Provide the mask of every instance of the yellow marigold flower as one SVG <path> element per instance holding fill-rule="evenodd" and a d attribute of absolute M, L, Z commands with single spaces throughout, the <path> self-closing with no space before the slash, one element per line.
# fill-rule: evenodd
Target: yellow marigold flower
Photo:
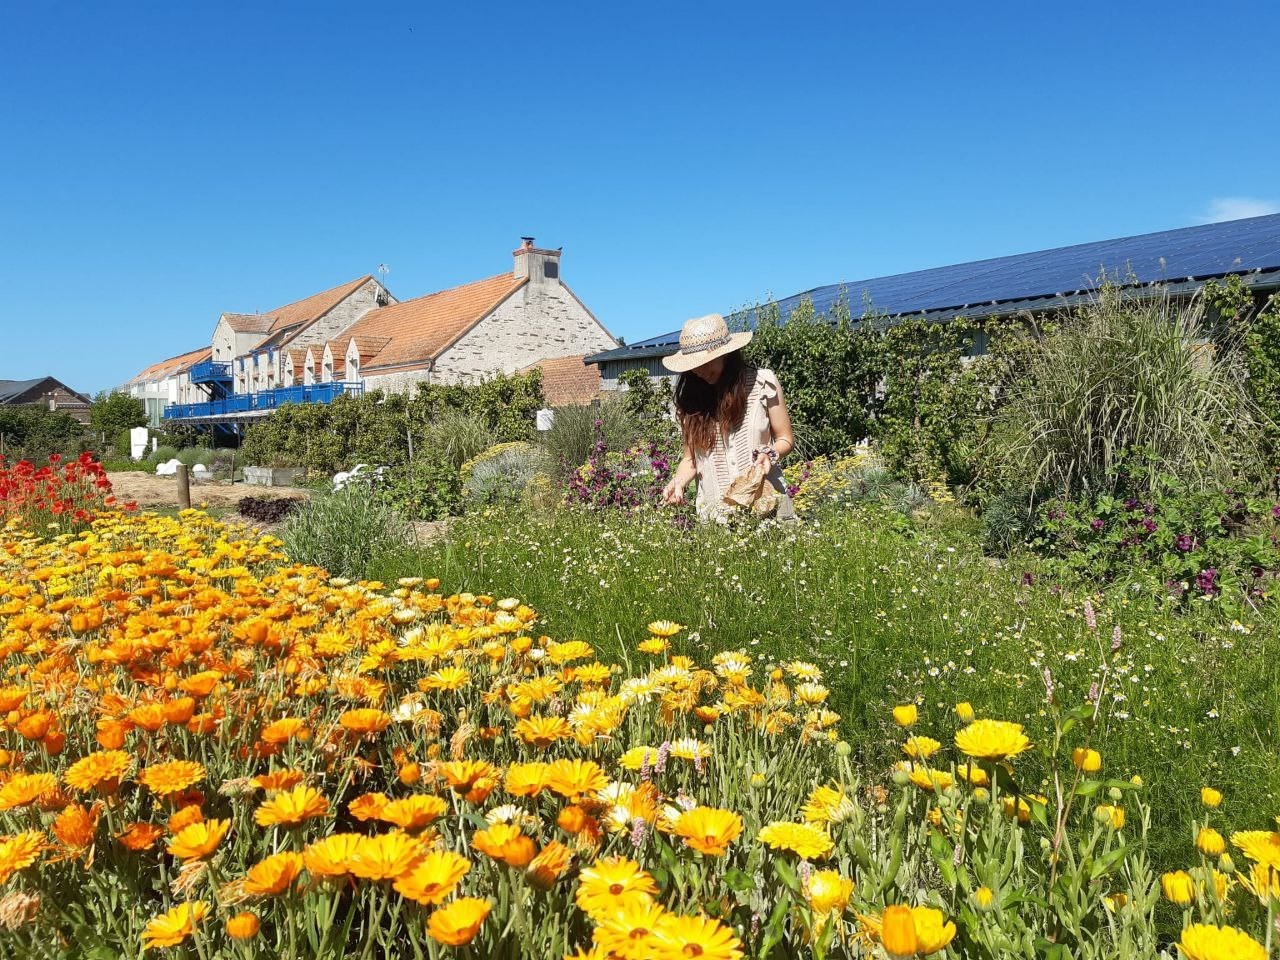
<path fill-rule="evenodd" d="M 195 932 L 196 927 L 208 913 L 208 904 L 203 901 L 194 901 L 180 904 L 148 922 L 141 936 L 144 951 L 156 947 L 170 947 L 179 945 Z"/>
<path fill-rule="evenodd" d="M 515 867 L 525 867 L 534 857 L 537 851 L 536 845 L 532 838 L 523 835 L 519 827 L 511 824 L 498 823 L 476 832 L 472 838 L 472 846 L 493 859 Z"/>
<path fill-rule="evenodd" d="M 259 807 L 255 813 L 255 822 L 260 826 L 280 825 L 285 826 L 296 826 L 309 819 L 324 816 L 330 811 L 327 799 L 316 789 L 307 785 L 299 785 L 288 791 L 280 791 Z"/>
<path fill-rule="evenodd" d="M 381 813 L 389 801 L 385 794 L 377 792 L 360 795 L 349 802 L 348 809 L 352 816 L 361 821 L 380 818 Z"/>
<path fill-rule="evenodd" d="M 668 638 L 686 628 L 684 626 L 669 620 L 658 620 L 648 624 L 648 631 L 652 636 L 659 637 Z"/>
<path fill-rule="evenodd" d="M 1265 864 L 1280 871 L 1280 832 L 1270 831 L 1240 831 L 1232 834 L 1231 842 L 1254 862 Z"/>
<path fill-rule="evenodd" d="M 372 880 L 394 879 L 405 873 L 423 852 L 422 844 L 410 835 L 398 830 L 376 836 L 362 838 L 355 851 L 348 859 L 348 872 L 360 878 Z"/>
<path fill-rule="evenodd" d="M 156 794 L 167 795 L 180 792 L 195 784 L 204 780 L 206 775 L 204 766 L 194 761 L 174 760 L 157 764 L 143 769 L 138 777 L 138 781 Z"/>
<path fill-rule="evenodd" d="M 974 904 L 981 910 L 985 911 L 990 909 L 995 899 L 995 894 L 989 887 L 982 885 L 974 891 L 973 898 Z"/>
<path fill-rule="evenodd" d="M 415 832 L 424 828 L 434 821 L 447 811 L 449 804 L 440 796 L 419 794 L 408 797 L 390 801 L 383 807 L 379 815 L 379 819 L 393 824 L 409 832 Z"/>
<path fill-rule="evenodd" d="M 917 942 L 916 952 L 918 956 L 927 956 L 942 950 L 952 941 L 957 931 L 954 923 L 945 919 L 941 911 L 927 906 L 914 906 L 911 911 Z"/>
<path fill-rule="evenodd" d="M 257 935 L 260 929 L 260 921 L 257 915 L 252 912 L 247 911 L 238 913 L 227 920 L 225 926 L 227 934 L 232 940 L 243 941 L 249 940 Z"/>
<path fill-rule="evenodd" d="M 0 837 L 0 885 L 6 883 L 15 873 L 28 867 L 35 863 L 47 845 L 45 836 L 40 831 L 29 830 L 15 835 Z"/>
<path fill-rule="evenodd" d="M 363 735 L 379 733 L 392 723 L 392 717 L 384 711 L 374 708 L 362 708 L 345 711 L 339 719 L 341 726 L 351 732 Z"/>
<path fill-rule="evenodd" d="M 954 779 L 949 772 L 933 769 L 918 765 L 913 765 L 906 771 L 909 782 L 918 788 L 927 792 L 939 793 L 954 786 Z"/>
<path fill-rule="evenodd" d="M 743 821 L 740 815 L 728 810 L 700 806 L 682 813 L 673 825 L 673 832 L 683 838 L 688 847 L 708 855 L 721 856 L 726 853 L 728 845 L 742 833 Z"/>
<path fill-rule="evenodd" d="M 43 799 L 55 794 L 58 789 L 57 777 L 47 773 L 18 773 L 0 788 L 0 810 L 6 810 L 38 803 Z"/>
<path fill-rule="evenodd" d="M 956 776 L 978 787 L 986 787 L 990 785 L 990 774 L 980 766 L 972 764 L 958 764 L 956 768 Z"/>
<path fill-rule="evenodd" d="M 1229 895 L 1232 884 L 1231 877 L 1211 867 L 1194 867 L 1191 871 L 1199 893 L 1209 893 L 1211 899 L 1215 899 L 1219 903 L 1225 903 Z"/>
<path fill-rule="evenodd" d="M 270 855 L 249 869 L 243 881 L 243 891 L 250 896 L 273 896 L 284 892 L 297 877 L 303 867 L 303 860 L 300 854 L 288 851 Z"/>
<path fill-rule="evenodd" d="M 456 792 L 465 794 L 472 790 L 478 780 L 497 780 L 500 775 L 499 769 L 487 761 L 469 760 L 447 762 L 440 765 L 440 772 L 449 784 Z"/>
<path fill-rule="evenodd" d="M 1181 906 L 1189 905 L 1195 898 L 1195 885 L 1191 876 L 1184 871 L 1179 870 L 1165 873 L 1161 875 L 1161 884 L 1165 897 L 1172 902 Z"/>
<path fill-rule="evenodd" d="M 801 811 L 803 819 L 808 822 L 827 823 L 839 823 L 849 818 L 856 810 L 854 803 L 842 788 L 822 785 L 814 789 L 807 799 Z"/>
<path fill-rule="evenodd" d="M 907 728 L 914 726 L 918 719 L 918 710 L 915 704 L 906 704 L 893 707 L 892 714 L 895 723 L 900 727 Z"/>
<path fill-rule="evenodd" d="M 339 833 L 330 835 L 307 846 L 303 852 L 303 860 L 306 870 L 314 877 L 340 877 L 350 872 L 350 861 L 359 848 L 361 841 L 365 839 L 362 835 L 351 833 Z"/>
<path fill-rule="evenodd" d="M 955 704 L 954 710 L 958 719 L 963 723 L 967 724 L 973 722 L 975 715 L 974 709 L 970 703 L 966 701 Z"/>
<path fill-rule="evenodd" d="M 1267 960 L 1267 952 L 1261 944 L 1244 932 L 1229 926 L 1216 926 L 1208 924 L 1192 924 L 1183 930 L 1178 945 L 1185 960 Z"/>
<path fill-rule="evenodd" d="M 1207 857 L 1217 857 L 1225 851 L 1225 839 L 1216 829 L 1205 827 L 1199 830 L 1196 839 L 1196 848 Z"/>
<path fill-rule="evenodd" d="M 64 782 L 74 789 L 86 792 L 100 788 L 107 792 L 113 792 L 132 762 L 132 756 L 123 750 L 107 750 L 92 753 L 71 764 L 63 775 Z"/>
<path fill-rule="evenodd" d="M 562 876 L 572 860 L 573 853 L 568 847 L 556 840 L 552 840 L 535 856 L 526 869 L 526 877 L 532 885 L 540 889 L 549 889 Z"/>
<path fill-rule="evenodd" d="M 593 940 L 608 954 L 624 960 L 649 960 L 654 957 L 655 947 L 654 933 L 666 914 L 663 908 L 654 902 L 642 903 L 637 902 L 626 906 L 602 919 L 593 932 Z"/>
<path fill-rule="evenodd" d="M 547 785 L 549 789 L 571 800 L 603 789 L 608 783 L 608 779 L 598 764 L 592 761 L 561 759 L 550 764 L 547 774 Z"/>
<path fill-rule="evenodd" d="M 650 746 L 635 746 L 626 751 L 619 759 L 620 766 L 629 771 L 640 771 L 646 763 L 652 768 L 658 756 L 658 749 Z"/>
<path fill-rule="evenodd" d="M 1043 808 L 1047 803 L 1047 797 L 1032 794 L 1017 797 L 1016 816 L 1018 822 L 1022 824 L 1029 823 L 1032 812 L 1032 803 Z M 1004 796 L 1000 799 L 1005 816 L 1012 818 L 1015 816 L 1015 808 L 1014 797 Z"/>
<path fill-rule="evenodd" d="M 660 637 L 649 637 L 639 643 L 637 646 L 639 652 L 650 654 L 660 654 L 670 648 L 670 642 L 666 638 Z"/>
<path fill-rule="evenodd" d="M 902 744 L 902 749 L 905 754 L 913 759 L 927 759 L 931 757 L 941 749 L 941 743 L 929 737 L 916 735 L 909 738 Z"/>
<path fill-rule="evenodd" d="M 594 650 L 589 644 L 580 640 L 573 640 L 565 642 L 552 644 L 548 649 L 548 658 L 557 665 L 563 665 L 579 659 L 584 659 L 594 655 Z"/>
<path fill-rule="evenodd" d="M 1020 724 L 981 718 L 955 734 L 956 747 L 970 757 L 991 760 L 1003 760 L 1017 755 L 1029 749 L 1031 745 Z"/>
<path fill-rule="evenodd" d="M 1125 811 L 1122 806 L 1107 804 L 1099 804 L 1094 809 L 1094 817 L 1097 822 L 1107 825 L 1116 830 L 1122 829 L 1125 823 Z"/>
<path fill-rule="evenodd" d="M 429 918 L 427 928 L 429 935 L 439 943 L 449 946 L 460 946 L 470 943 L 476 936 L 491 910 L 489 901 L 471 897 L 464 897 L 455 900 L 433 912 Z"/>
<path fill-rule="evenodd" d="M 1253 863 L 1248 872 L 1237 872 L 1237 877 L 1245 888 L 1265 907 L 1273 900 L 1280 901 L 1280 870 L 1263 863 Z"/>
<path fill-rule="evenodd" d="M 1089 773 L 1096 772 L 1101 769 L 1101 757 L 1097 750 L 1085 748 L 1075 748 L 1072 752 L 1073 765 L 1079 770 Z"/>
<path fill-rule="evenodd" d="M 693 738 L 681 738 L 670 743 L 670 756 L 692 762 L 709 758 L 712 752 L 711 747 Z"/>
<path fill-rule="evenodd" d="M 790 851 L 807 860 L 820 859 L 830 853 L 834 845 L 829 835 L 819 828 L 806 824 L 777 821 L 766 825 L 760 831 L 756 839 L 772 848 Z"/>
<path fill-rule="evenodd" d="M 851 897 L 854 887 L 852 879 L 844 876 L 837 870 L 828 869 L 811 872 L 807 883 L 803 890 L 812 910 L 819 914 L 831 912 L 840 913 L 844 911 Z"/>
<path fill-rule="evenodd" d="M 471 677 L 468 671 L 459 667 L 452 666 L 442 668 L 421 679 L 418 684 L 419 688 L 424 691 L 456 691 L 468 685 Z"/>
<path fill-rule="evenodd" d="M 470 862 L 464 857 L 452 851 L 436 850 L 427 854 L 408 871 L 395 879 L 394 888 L 404 897 L 423 905 L 438 904 L 451 894 L 470 868 Z"/>
<path fill-rule="evenodd" d="M 561 717 L 530 717 L 517 722 L 515 729 L 516 736 L 524 742 L 544 750 L 558 740 L 569 737 L 572 733 L 569 724 Z"/>
<path fill-rule="evenodd" d="M 525 763 L 513 763 L 508 767 L 504 782 L 504 789 L 514 796 L 537 796 L 546 785 L 549 767 L 546 763 L 534 761 Z"/>
<path fill-rule="evenodd" d="M 1205 807 L 1214 808 L 1220 806 L 1224 795 L 1218 790 L 1211 787 L 1206 786 L 1201 788 L 1201 802 Z"/>
<path fill-rule="evenodd" d="M 820 683 L 807 682 L 797 685 L 793 693 L 799 701 L 812 706 L 824 702 L 829 696 L 829 689 Z"/>
<path fill-rule="evenodd" d="M 184 861 L 200 859 L 209 855 L 216 849 L 229 830 L 231 820 L 223 819 L 194 823 L 182 829 L 170 840 L 167 849 L 170 854 Z"/>
<path fill-rule="evenodd" d="M 889 956 L 897 960 L 903 960 L 916 955 L 918 944 L 914 919 L 911 908 L 898 905 L 891 905 L 886 907 L 880 919 L 879 939 Z"/>
<path fill-rule="evenodd" d="M 744 955 L 741 942 L 731 929 L 715 919 L 703 916 L 681 916 L 666 914 L 660 917 L 649 938 L 652 953 L 647 954 L 655 960 L 687 960 L 693 956 L 702 960 L 740 960 Z"/>
<path fill-rule="evenodd" d="M 626 858 L 618 857 L 598 861 L 580 872 L 575 899 L 576 905 L 597 922 L 604 917 L 638 903 L 649 904 L 658 891 L 657 884 L 652 876 L 642 869 L 638 863 Z"/>

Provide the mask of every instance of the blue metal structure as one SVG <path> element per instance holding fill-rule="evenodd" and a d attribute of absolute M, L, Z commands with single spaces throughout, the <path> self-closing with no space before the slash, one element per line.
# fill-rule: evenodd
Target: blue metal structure
<path fill-rule="evenodd" d="M 165 420 L 197 420 L 204 421 L 244 419 L 264 415 L 284 404 L 327 404 L 344 395 L 362 395 L 364 384 L 357 382 L 333 382 L 302 386 L 286 387 L 246 394 L 232 394 L 208 402 L 170 405 L 164 409 Z"/>
<path fill-rule="evenodd" d="M 192 365 L 189 374 L 191 382 L 199 384 L 225 382 L 230 383 L 232 379 L 231 363 L 221 363 L 210 361 L 206 361 Z"/>
<path fill-rule="evenodd" d="M 811 289 L 776 303 L 783 320 L 804 300 L 811 300 L 816 314 L 827 314 L 842 297 L 854 318 L 873 316 L 888 319 L 920 316 L 929 318 L 988 317 L 1067 306 L 1092 295 L 1102 277 L 1124 286 L 1164 285 L 1174 291 L 1197 288 L 1204 280 L 1237 273 L 1259 293 L 1280 288 L 1280 213 L 1015 255 Z M 678 344 L 679 330 L 585 358 L 588 364 L 669 356 Z M 753 328 L 760 305 L 726 312 L 732 326 Z"/>

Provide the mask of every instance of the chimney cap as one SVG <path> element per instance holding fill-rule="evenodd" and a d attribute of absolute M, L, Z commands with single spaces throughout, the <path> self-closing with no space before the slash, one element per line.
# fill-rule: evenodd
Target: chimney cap
<path fill-rule="evenodd" d="M 531 236 L 521 236 L 522 246 L 526 248 L 532 248 L 534 243 L 535 238 Z"/>

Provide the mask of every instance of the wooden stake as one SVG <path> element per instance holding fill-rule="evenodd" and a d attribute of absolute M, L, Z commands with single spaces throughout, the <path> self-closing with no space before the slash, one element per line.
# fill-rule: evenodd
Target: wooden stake
<path fill-rule="evenodd" d="M 178 505 L 180 509 L 189 509 L 191 505 L 190 490 L 190 480 L 188 466 L 184 464 L 179 464 L 176 471 L 177 487 L 177 495 Z"/>

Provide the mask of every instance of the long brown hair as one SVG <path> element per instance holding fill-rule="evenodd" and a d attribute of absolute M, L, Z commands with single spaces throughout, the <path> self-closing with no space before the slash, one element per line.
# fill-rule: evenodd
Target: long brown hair
<path fill-rule="evenodd" d="M 745 410 L 753 369 L 745 364 L 741 351 L 737 350 L 725 355 L 722 374 L 716 384 L 709 384 L 692 372 L 683 372 L 677 380 L 673 399 L 684 439 L 695 453 L 710 451 L 714 446 L 718 433 L 731 433 L 741 423 Z"/>

